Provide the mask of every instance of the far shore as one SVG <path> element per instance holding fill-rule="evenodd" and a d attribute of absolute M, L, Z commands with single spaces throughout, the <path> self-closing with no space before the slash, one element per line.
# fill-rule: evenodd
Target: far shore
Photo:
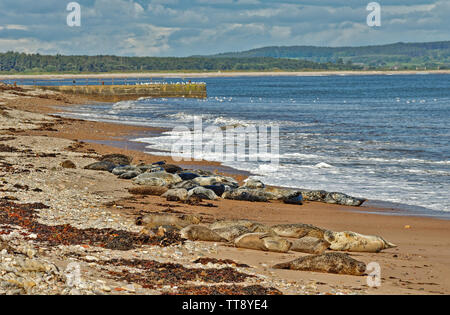
<path fill-rule="evenodd" d="M 291 72 L 219 72 L 150 72 L 128 73 L 112 73 L 90 74 L 44 74 L 38 75 L 16 74 L 12 75 L 4 74 L 0 74 L 0 80 L 42 79 L 67 79 L 90 78 L 202 78 L 225 77 L 247 77 L 270 76 L 324 76 L 343 75 L 356 76 L 379 75 L 408 75 L 445 74 L 450 74 L 450 70 L 429 70 L 431 71 L 419 70 L 415 71 L 411 70 L 405 71 L 401 70 L 397 71 L 389 71 L 381 70 L 379 71 L 313 71 Z"/>

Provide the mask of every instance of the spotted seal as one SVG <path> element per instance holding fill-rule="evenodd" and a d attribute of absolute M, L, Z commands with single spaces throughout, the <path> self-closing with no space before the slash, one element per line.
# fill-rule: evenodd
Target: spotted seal
<path fill-rule="evenodd" d="M 393 248 L 397 247 L 396 245 L 384 240 L 381 236 L 365 235 L 349 231 L 341 232 L 326 231 L 324 235 L 324 239 L 331 244 L 330 249 L 338 251 L 361 252 L 379 252 L 385 249 Z"/>
<path fill-rule="evenodd" d="M 278 264 L 272 267 L 275 269 L 286 269 L 304 271 L 322 272 L 327 273 L 361 276 L 365 274 L 366 270 L 366 264 L 352 258 L 348 255 L 343 253 L 327 253 L 325 254 L 308 256 L 299 258 L 290 262 Z"/>
<path fill-rule="evenodd" d="M 248 233 L 250 234 L 245 234 L 235 239 L 234 243 L 236 247 L 241 248 L 251 249 L 258 250 L 284 253 L 288 252 L 291 247 L 291 242 L 283 238 L 271 235 L 270 233 Z"/>
<path fill-rule="evenodd" d="M 325 250 L 331 245 L 327 241 L 313 237 L 309 237 L 308 236 L 298 239 L 291 239 L 292 246 L 290 250 L 293 251 L 312 254 L 321 254 L 325 252 Z"/>
<path fill-rule="evenodd" d="M 244 226 L 243 226 L 235 225 L 237 226 L 233 226 L 217 229 L 213 229 L 213 231 L 220 235 L 222 237 L 226 239 L 231 242 L 235 240 L 238 237 L 242 235 L 247 234 L 253 232 L 248 228 Z"/>
<path fill-rule="evenodd" d="M 313 237 L 320 239 L 324 239 L 324 234 L 326 230 L 309 224 L 297 223 L 299 224 L 283 224 L 272 226 L 271 229 L 278 235 L 282 237 L 301 238 L 306 236 Z"/>
<path fill-rule="evenodd" d="M 181 230 L 180 233 L 181 237 L 192 241 L 198 241 L 221 242 L 227 242 L 227 240 L 219 235 L 219 234 L 211 230 L 207 227 L 198 225 L 189 225 Z"/>
<path fill-rule="evenodd" d="M 142 225 L 148 229 L 157 228 L 160 226 L 174 226 L 180 229 L 193 224 L 199 224 L 200 220 L 197 216 L 191 215 L 184 215 L 180 217 L 174 215 L 168 214 L 164 214 L 152 213 L 146 215 L 142 217 L 137 218 L 136 223 L 138 225 Z"/>

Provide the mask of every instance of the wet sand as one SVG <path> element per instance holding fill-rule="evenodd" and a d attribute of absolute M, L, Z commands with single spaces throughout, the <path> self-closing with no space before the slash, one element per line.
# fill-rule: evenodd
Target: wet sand
<path fill-rule="evenodd" d="M 216 208 L 191 206 L 168 202 L 159 197 L 136 197 L 131 199 L 123 198 L 116 203 L 132 216 L 140 213 L 160 211 L 168 208 L 173 210 L 199 214 L 216 219 L 223 218 L 248 219 L 268 224 L 287 223 L 307 223 L 338 231 L 349 230 L 365 234 L 377 234 L 396 244 L 398 248 L 387 250 L 377 254 L 361 253 L 351 253 L 351 256 L 366 263 L 378 262 L 382 269 L 382 286 L 378 288 L 368 288 L 364 277 L 345 276 L 296 271 L 276 270 L 270 269 L 271 265 L 296 258 L 303 255 L 296 253 L 280 254 L 238 249 L 221 245 L 214 257 L 219 258 L 228 258 L 251 265 L 259 273 L 278 278 L 288 283 L 300 282 L 320 292 L 326 292 L 337 286 L 357 292 L 372 294 L 450 294 L 450 221 L 418 217 L 393 216 L 364 213 L 367 209 L 312 202 L 307 202 L 302 206 L 287 205 L 279 202 L 259 203 L 225 200 L 215 201 Z M 170 158 L 145 154 L 141 151 L 142 147 L 122 147 L 128 139 L 146 132 L 158 132 L 159 128 L 149 128 L 67 119 L 60 119 L 47 130 L 32 130 L 20 134 L 78 140 L 86 142 L 80 150 L 87 153 L 94 152 L 99 154 L 118 153 L 134 156 L 134 163 L 143 162 L 147 163 L 165 160 L 169 163 L 173 162 Z M 49 114 L 55 112 L 54 106 L 62 106 L 72 104 L 80 104 L 89 100 L 66 98 L 65 102 L 53 99 L 20 98 L 6 104 L 17 109 Z M 221 168 L 220 163 L 208 162 L 192 162 L 191 167 Z M 246 178 L 244 174 L 232 175 L 241 181 Z M 119 141 L 121 146 L 110 146 Z M 375 209 L 379 211 L 392 211 L 389 209 Z M 125 182 L 124 186 L 131 186 L 131 182 Z"/>

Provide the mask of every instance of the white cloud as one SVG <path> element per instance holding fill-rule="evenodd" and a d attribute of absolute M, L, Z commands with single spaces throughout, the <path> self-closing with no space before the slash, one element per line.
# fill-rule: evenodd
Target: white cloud
<path fill-rule="evenodd" d="M 450 0 L 391 0 L 382 5 L 382 27 L 376 30 L 369 28 L 366 24 L 366 3 L 359 0 L 307 0 L 303 1 L 291 0 L 78 0 L 82 7 L 82 28 L 69 28 L 65 23 L 67 13 L 64 0 L 2 0 L 0 4 L 0 51 L 15 50 L 75 54 L 165 55 L 180 56 L 242 50 L 271 45 L 324 45 L 328 46 L 377 44 L 404 41 L 422 41 L 449 40 L 448 17 L 450 13 Z"/>

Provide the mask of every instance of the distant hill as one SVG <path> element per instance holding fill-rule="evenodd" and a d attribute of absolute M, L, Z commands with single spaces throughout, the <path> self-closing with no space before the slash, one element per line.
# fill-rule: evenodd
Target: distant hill
<path fill-rule="evenodd" d="M 442 42 L 416 43 L 397 43 L 385 45 L 353 47 L 326 47 L 304 46 L 277 46 L 260 48 L 247 51 L 226 53 L 210 56 L 215 58 L 220 57 L 246 58 L 257 57 L 287 58 L 294 59 L 302 59 L 315 62 L 338 62 L 359 64 L 377 68 L 393 67 L 410 68 L 415 66 L 422 67 L 437 68 L 435 67 L 450 68 L 450 41 L 444 41 Z"/>

